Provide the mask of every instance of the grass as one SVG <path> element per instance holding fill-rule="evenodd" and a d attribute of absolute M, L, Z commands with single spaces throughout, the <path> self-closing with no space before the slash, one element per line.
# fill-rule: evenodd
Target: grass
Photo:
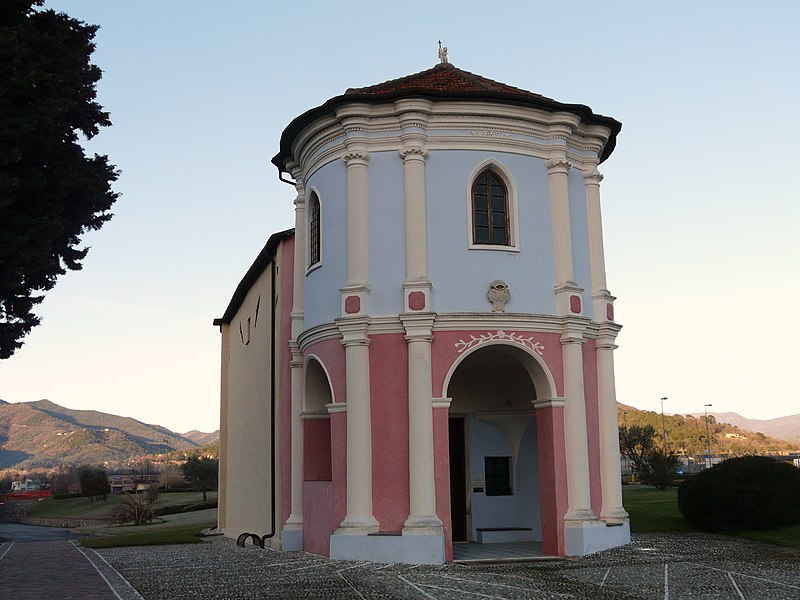
<path fill-rule="evenodd" d="M 684 520 L 678 508 L 676 487 L 671 487 L 661 491 L 649 486 L 639 485 L 623 486 L 623 504 L 630 516 L 631 530 L 638 533 L 647 532 L 688 532 L 693 530 Z M 800 548 L 800 524 L 767 530 L 743 530 L 724 533 L 760 542 L 795 548 Z"/>
<path fill-rule="evenodd" d="M 677 504 L 677 488 L 671 487 L 661 491 L 650 486 L 638 485 L 623 486 L 623 504 L 630 517 L 631 530 L 638 533 L 647 532 L 685 532 L 693 530 L 684 521 Z"/>
<path fill-rule="evenodd" d="M 125 546 L 159 545 L 168 544 L 197 543 L 203 540 L 198 533 L 203 529 L 215 527 L 217 514 L 216 508 L 165 517 L 163 522 L 137 526 L 114 526 L 92 529 L 98 536 L 81 540 L 81 545 L 90 548 L 105 548 Z"/>
<path fill-rule="evenodd" d="M 88 498 L 82 497 L 78 498 L 56 499 L 44 500 L 38 503 L 27 512 L 30 517 L 69 518 L 90 518 L 101 519 L 110 518 L 112 506 L 122 501 L 125 496 L 120 494 L 109 496 L 107 505 L 100 499 L 96 499 L 91 503 Z M 162 492 L 157 502 L 152 506 L 156 509 L 170 506 L 196 504 L 202 501 L 202 492 Z M 207 492 L 208 500 L 216 500 L 217 492 Z"/>

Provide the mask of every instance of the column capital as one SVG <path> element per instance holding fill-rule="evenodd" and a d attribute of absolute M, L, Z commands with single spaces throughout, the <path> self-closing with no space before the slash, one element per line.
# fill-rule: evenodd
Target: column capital
<path fill-rule="evenodd" d="M 290 350 L 291 356 L 290 364 L 291 368 L 302 368 L 304 363 L 303 356 L 301 351 L 300 346 L 296 339 L 293 339 L 288 341 L 288 346 Z"/>
<path fill-rule="evenodd" d="M 546 166 L 548 170 L 548 174 L 554 174 L 561 173 L 566 174 L 573 165 L 564 157 L 554 157 L 546 160 Z"/>
<path fill-rule="evenodd" d="M 599 185 L 602 180 L 604 179 L 604 175 L 596 169 L 591 169 L 583 172 L 583 177 L 586 185 Z"/>
<path fill-rule="evenodd" d="M 366 166 L 369 159 L 369 153 L 365 146 L 357 145 L 353 145 L 351 146 L 347 146 L 343 155 L 342 154 L 342 159 L 346 162 L 348 167 L 360 165 Z"/>
<path fill-rule="evenodd" d="M 538 399 L 531 401 L 533 406 L 536 410 L 540 409 L 555 408 L 564 408 L 566 402 L 564 398 L 545 398 L 541 399 Z"/>
<path fill-rule="evenodd" d="M 345 347 L 357 345 L 369 346 L 370 341 L 367 335 L 367 330 L 371 320 L 367 317 L 360 316 L 356 317 L 343 317 L 336 319 L 337 326 L 342 336 L 341 342 Z"/>
<path fill-rule="evenodd" d="M 582 344 L 587 341 L 584 335 L 589 324 L 589 319 L 584 317 L 567 317 L 562 320 L 562 331 L 561 340 L 562 346 L 568 344 Z"/>
<path fill-rule="evenodd" d="M 429 342 L 433 340 L 432 329 L 436 315 L 433 313 L 412 313 L 410 314 L 402 314 L 398 316 L 404 327 L 406 334 L 405 338 L 407 342 L 425 341 Z"/>
<path fill-rule="evenodd" d="M 427 150 L 426 137 L 421 135 L 402 136 L 402 143 L 399 152 L 404 160 L 415 160 L 424 161 L 427 154 Z"/>

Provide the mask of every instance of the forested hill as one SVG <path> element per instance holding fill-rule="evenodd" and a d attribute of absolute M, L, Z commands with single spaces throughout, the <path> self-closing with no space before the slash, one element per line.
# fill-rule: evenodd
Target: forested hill
<path fill-rule="evenodd" d="M 92 464 L 125 460 L 136 455 L 163 453 L 194 448 L 201 445 L 162 426 L 146 424 L 134 419 L 96 411 L 68 409 L 47 400 L 33 402 L 11 403 L 0 401 L 0 468 L 13 467 L 52 467 L 64 464 Z"/>
<path fill-rule="evenodd" d="M 662 414 L 658 412 L 640 410 L 630 406 L 618 404 L 618 420 L 620 427 L 627 423 L 627 427 L 652 425 L 659 438 L 663 435 L 664 423 L 666 427 L 667 440 L 669 447 L 680 454 L 699 455 L 704 453 L 706 446 L 706 423 L 704 415 L 664 415 L 662 425 Z M 761 432 L 744 429 L 726 422 L 718 422 L 714 415 L 708 414 L 708 428 L 710 436 L 712 454 L 721 454 L 736 455 L 789 452 L 800 450 L 800 443 L 788 441 L 768 436 Z"/>

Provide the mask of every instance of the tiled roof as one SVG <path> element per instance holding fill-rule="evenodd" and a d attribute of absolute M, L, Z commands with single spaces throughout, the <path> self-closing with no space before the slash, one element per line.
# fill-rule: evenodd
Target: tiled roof
<path fill-rule="evenodd" d="M 488 92 L 524 96 L 522 97 L 542 99 L 542 96 L 462 70 L 449 63 L 441 63 L 430 69 L 375 85 L 361 88 L 349 88 L 344 95 L 374 96 L 395 95 L 402 92 L 417 91 L 448 93 L 483 93 Z"/>
<path fill-rule="evenodd" d="M 353 102 L 368 103 L 382 103 L 404 98 L 423 98 L 435 101 L 481 100 L 529 107 L 552 112 L 566 112 L 578 115 L 583 122 L 607 127 L 612 131 L 600 157 L 601 163 L 609 156 L 615 147 L 617 135 L 621 129 L 621 124 L 613 118 L 594 113 L 589 107 L 579 104 L 567 104 L 462 70 L 449 63 L 441 63 L 430 69 L 414 74 L 366 87 L 347 89 L 345 93 L 330 99 L 323 104 L 307 111 L 293 120 L 282 133 L 279 152 L 272 160 L 281 173 L 285 171 L 284 163 L 291 155 L 291 146 L 297 135 L 316 119 L 334 113 L 339 106 Z"/>

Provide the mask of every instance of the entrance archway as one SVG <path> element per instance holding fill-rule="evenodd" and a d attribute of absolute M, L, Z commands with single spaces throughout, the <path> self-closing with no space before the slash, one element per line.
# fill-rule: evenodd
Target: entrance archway
<path fill-rule="evenodd" d="M 552 379 L 538 358 L 516 345 L 496 344 L 477 348 L 460 360 L 448 377 L 446 393 L 451 399 L 449 414 L 451 514 L 453 541 L 494 542 L 542 541 L 542 518 L 539 449 L 535 414 L 532 401 L 553 396 Z"/>

